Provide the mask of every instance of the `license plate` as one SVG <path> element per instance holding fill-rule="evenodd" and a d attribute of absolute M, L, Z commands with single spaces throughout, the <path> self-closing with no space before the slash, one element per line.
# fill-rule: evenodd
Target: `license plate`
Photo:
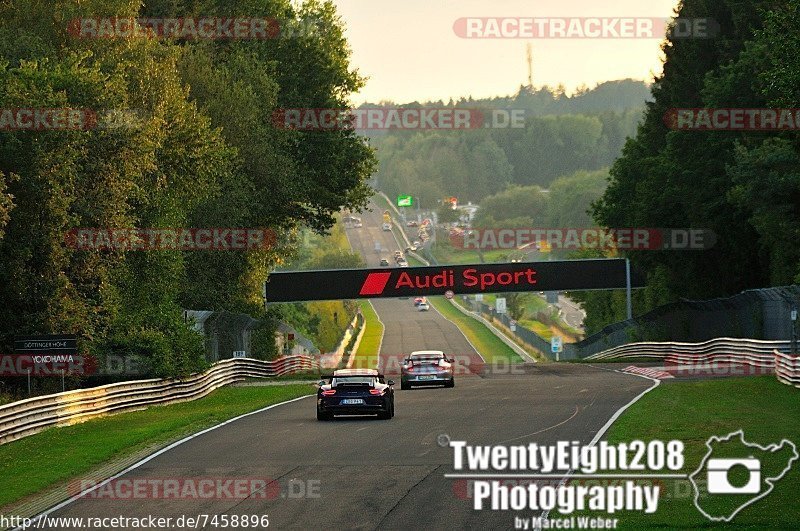
<path fill-rule="evenodd" d="M 423 375 L 418 377 L 420 378 L 418 379 L 425 380 L 431 380 L 435 379 L 436 376 L 434 375 Z"/>
<path fill-rule="evenodd" d="M 364 400 L 359 398 L 360 399 L 342 399 L 340 403 L 343 405 L 349 405 L 364 404 Z"/>

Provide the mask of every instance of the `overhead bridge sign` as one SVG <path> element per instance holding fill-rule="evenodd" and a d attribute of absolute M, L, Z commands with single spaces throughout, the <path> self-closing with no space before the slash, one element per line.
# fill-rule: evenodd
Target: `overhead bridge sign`
<path fill-rule="evenodd" d="M 508 292 L 617 289 L 626 287 L 626 268 L 624 259 L 596 259 L 525 263 L 489 264 L 405 268 L 276 272 L 271 274 L 266 284 L 266 298 L 268 303 L 278 302 L 443 295 L 449 291 L 460 294 L 504 293 Z M 643 279 L 633 271 L 630 284 L 634 287 L 643 287 Z"/>

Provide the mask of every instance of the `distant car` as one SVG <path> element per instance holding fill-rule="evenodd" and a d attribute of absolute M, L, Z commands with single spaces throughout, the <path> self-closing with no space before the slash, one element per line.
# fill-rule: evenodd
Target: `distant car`
<path fill-rule="evenodd" d="M 416 240 L 412 242 L 412 246 L 413 246 L 415 250 L 420 248 L 422 247 L 422 243 L 420 241 Z"/>
<path fill-rule="evenodd" d="M 417 306 L 417 307 L 419 311 L 428 311 L 430 310 L 430 306 L 429 303 L 425 302 L 421 303 Z"/>
<path fill-rule="evenodd" d="M 397 250 L 394 253 L 395 260 L 398 260 L 403 259 L 403 255 L 402 251 Z"/>
<path fill-rule="evenodd" d="M 383 258 L 381 259 L 380 260 L 380 266 L 383 267 L 387 267 L 389 266 L 389 262 L 388 259 L 384 258 Z"/>
<path fill-rule="evenodd" d="M 409 265 L 407 261 L 403 260 L 398 262 L 398 266 L 402 268 L 406 268 L 410 266 Z"/>
<path fill-rule="evenodd" d="M 401 389 L 408 390 L 414 385 L 443 385 L 447 387 L 454 387 L 454 359 L 448 359 L 442 351 L 414 351 L 406 358 L 401 368 Z"/>
<path fill-rule="evenodd" d="M 426 303 L 427 301 L 425 297 L 416 297 L 414 300 L 414 305 L 417 306 L 418 306 L 423 303 Z"/>
<path fill-rule="evenodd" d="M 322 421 L 332 420 L 335 415 L 372 415 L 377 414 L 378 418 L 388 420 L 394 416 L 394 393 L 392 380 L 385 381 L 384 376 L 373 369 L 341 369 L 319 382 L 319 387 L 317 393 L 317 420 Z"/>
<path fill-rule="evenodd" d="M 407 226 L 410 227 L 418 227 L 418 222 L 414 220 L 412 220 L 407 222 Z"/>
<path fill-rule="evenodd" d="M 383 223 L 382 228 L 383 231 L 391 231 L 391 225 L 388 223 Z"/>
<path fill-rule="evenodd" d="M 354 218 L 353 224 L 354 228 L 361 228 L 363 227 L 363 223 L 361 219 L 357 218 Z"/>

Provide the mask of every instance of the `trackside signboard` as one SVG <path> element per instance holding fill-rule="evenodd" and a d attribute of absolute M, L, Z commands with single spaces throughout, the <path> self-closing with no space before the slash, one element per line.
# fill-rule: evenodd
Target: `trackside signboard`
<path fill-rule="evenodd" d="M 74 335 L 38 335 L 36 336 L 19 336 L 14 339 L 14 351 L 18 353 L 63 354 L 74 355 L 78 352 L 76 342 L 78 338 Z"/>
<path fill-rule="evenodd" d="M 591 290 L 617 289 L 626 287 L 625 259 L 596 259 L 525 263 L 489 264 L 380 269 L 334 270 L 272 273 L 266 283 L 266 298 L 268 303 L 324 300 L 444 295 L 448 290 L 458 294 L 502 293 L 532 291 Z M 643 278 L 632 270 L 631 277 L 632 287 L 643 287 Z"/>

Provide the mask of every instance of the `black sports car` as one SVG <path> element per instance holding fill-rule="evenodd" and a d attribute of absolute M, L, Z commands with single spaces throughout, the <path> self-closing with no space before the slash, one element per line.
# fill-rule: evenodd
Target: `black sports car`
<path fill-rule="evenodd" d="M 340 369 L 320 382 L 317 394 L 317 419 L 323 421 L 332 419 L 334 415 L 365 415 L 376 414 L 381 419 L 391 419 L 394 415 L 394 399 L 393 380 L 385 381 L 383 375 L 372 369 Z"/>

